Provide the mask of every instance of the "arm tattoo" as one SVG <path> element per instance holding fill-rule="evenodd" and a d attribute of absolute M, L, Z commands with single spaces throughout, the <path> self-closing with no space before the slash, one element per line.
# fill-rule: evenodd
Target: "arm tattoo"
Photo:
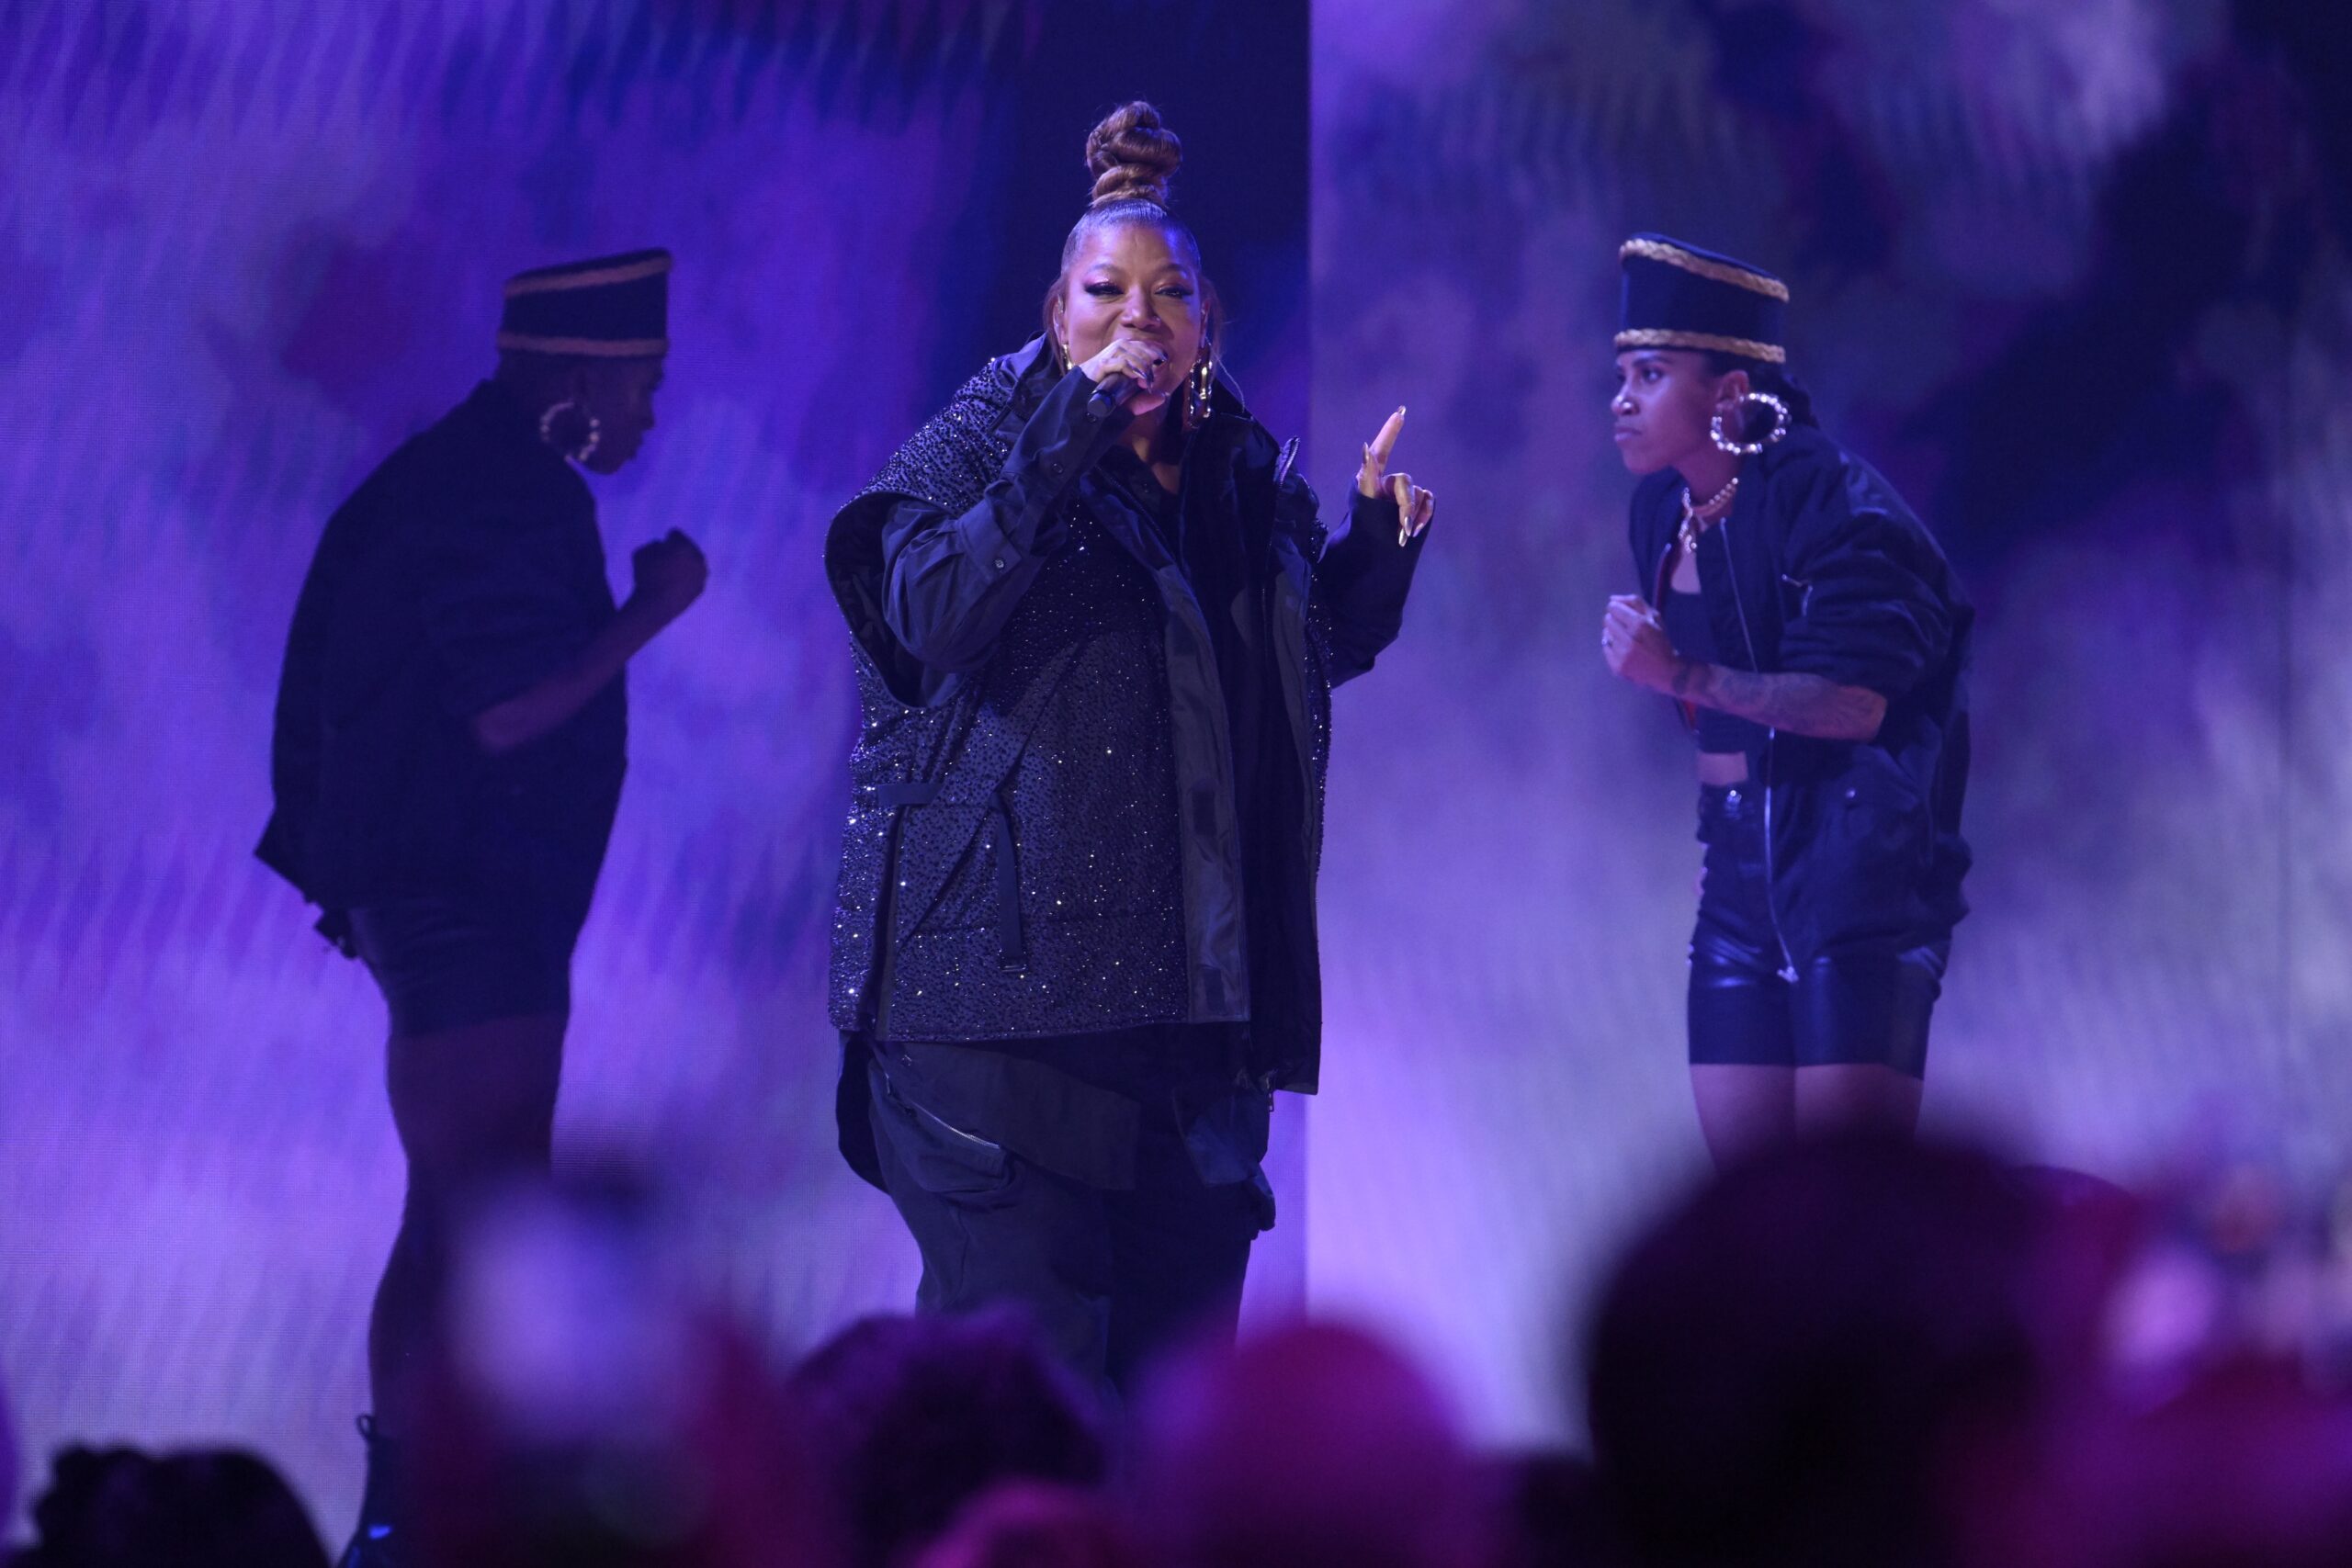
<path fill-rule="evenodd" d="M 1865 740 L 1874 737 L 1885 716 L 1885 699 L 1869 689 L 1837 684 L 1820 676 L 1800 673 L 1756 673 L 1694 662 L 1684 665 L 1677 673 L 1673 685 L 1676 697 L 1788 733 L 1836 739 Z"/>

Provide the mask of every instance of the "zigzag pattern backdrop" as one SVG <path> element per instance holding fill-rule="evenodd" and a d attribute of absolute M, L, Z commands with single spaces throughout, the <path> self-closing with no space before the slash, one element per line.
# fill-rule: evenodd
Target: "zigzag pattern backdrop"
<path fill-rule="evenodd" d="M 2214 1152 L 2271 1164 L 2319 1211 L 2352 1160 L 2352 133 L 2346 37 L 2323 7 L 2201 0 L 1890 6 L 1861 0 L 1329 0 L 1316 7 L 1316 428 L 1328 447 L 1409 401 L 1402 458 L 1441 494 L 1439 522 L 1403 641 L 1373 678 L 1341 694 L 1325 906 L 1333 1044 L 1310 1159 L 1309 1275 L 1317 1303 L 1392 1321 L 1444 1360 L 1487 1429 L 1532 1435 L 1574 1426 L 1573 1317 L 1617 1242 L 1703 1164 L 1683 1070 L 1682 990 L 1696 868 L 1690 747 L 1664 705 L 1611 680 L 1594 646 L 1605 597 L 1631 590 L 1625 476 L 1605 435 L 1619 240 L 1651 228 L 1759 261 L 1791 278 L 1792 360 L 1832 429 L 1881 468 L 1939 532 L 1981 607 L 1970 830 L 1980 858 L 1930 1059 L 1929 1124 L 1987 1128 L 2028 1156 L 2131 1182 Z"/>
<path fill-rule="evenodd" d="M 656 446 L 603 500 L 615 548 L 681 523 L 710 547 L 718 586 L 638 674 L 638 761 L 581 976 L 563 1134 L 650 1152 L 673 1175 L 713 1278 L 788 1343 L 908 1292 L 912 1261 L 887 1210 L 832 1161 L 816 993 L 849 695 L 814 553 L 822 517 L 979 356 L 1022 335 L 1075 196 L 1074 128 L 1130 90 L 1162 96 L 1193 151 L 1195 215 L 1239 314 L 1236 359 L 1270 423 L 1297 429 L 1308 398 L 1302 235 L 1305 72 L 1295 15 L 1260 5 L 453 0 L 160 6 L 33 0 L 0 10 L 0 1370 L 33 1453 L 67 1436 L 252 1442 L 291 1464 L 330 1521 L 351 1501 L 364 1305 L 399 1195 L 368 983 L 310 940 L 292 899 L 245 855 L 261 818 L 268 689 L 295 584 L 324 511 L 381 454 L 481 373 L 502 273 L 554 256 L 658 241 L 677 247 L 677 361 Z M 1940 528 L 1984 610 L 1973 831 L 1983 858 L 1934 1055 L 1931 1119 L 1997 1125 L 2031 1156 L 2129 1178 L 2211 1134 L 2316 1185 L 2352 1153 L 2352 907 L 2341 822 L 2352 705 L 2352 307 L 2346 274 L 2346 70 L 2319 7 L 2203 0 L 1886 7 L 1860 0 L 1325 0 L 1315 57 L 1315 434 L 1343 455 L 1399 400 L 1414 409 L 1400 456 L 1443 500 L 1405 642 L 1341 702 L 1324 908 L 1333 1038 L 1310 1169 L 1316 1298 L 1398 1324 L 1454 1374 L 1487 1432 L 1558 1432 L 1564 1323 L 1612 1244 L 1699 1161 L 1680 1064 L 1679 951 L 1689 923 L 1688 756 L 1670 722 L 1600 672 L 1590 628 L 1625 577 L 1623 477 L 1600 435 L 1615 241 L 1659 226 L 1777 264 L 1796 284 L 1796 355 L 1832 425 L 1880 464 Z"/>
<path fill-rule="evenodd" d="M 832 1037 L 823 1022 L 821 974 L 853 708 L 844 637 L 818 567 L 824 520 L 983 357 L 1024 339 L 1085 188 L 1079 141 L 1097 114 L 1127 96 L 1155 96 L 1188 139 L 1190 210 L 1239 311 L 1234 359 L 1271 423 L 1304 425 L 1306 22 L 1303 6 L 1031 0 L 29 0 L 0 8 L 0 1375 L 34 1461 L 64 1439 L 246 1442 L 288 1465 L 331 1526 L 356 1506 L 365 1312 L 400 1203 L 400 1163 L 380 1087 L 381 1008 L 365 975 L 318 942 L 297 899 L 248 856 L 266 812 L 269 705 L 292 598 L 326 513 L 398 441 L 452 405 L 490 366 L 500 277 L 528 265 L 649 243 L 676 250 L 671 383 L 645 460 L 599 492 L 610 552 L 683 525 L 711 555 L 713 591 L 633 672 L 633 769 L 598 907 L 583 942 L 559 1142 L 641 1154 L 674 1185 L 712 1282 L 789 1348 L 863 1312 L 910 1303 L 915 1260 L 888 1207 L 831 1153 Z"/>

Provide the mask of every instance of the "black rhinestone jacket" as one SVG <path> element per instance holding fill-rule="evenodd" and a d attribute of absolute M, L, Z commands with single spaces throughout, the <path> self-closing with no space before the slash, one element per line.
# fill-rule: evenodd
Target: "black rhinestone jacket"
<path fill-rule="evenodd" d="M 1248 1024 L 1250 1075 L 1260 1087 L 1312 1089 L 1317 1072 L 1321 1011 L 1313 910 L 1332 686 L 1365 670 L 1396 634 L 1423 536 L 1399 547 L 1394 502 L 1359 500 L 1349 536 L 1327 551 L 1312 491 L 1282 470 L 1279 447 L 1222 384 L 1185 457 L 1183 527 L 1216 531 L 1233 570 L 1206 593 L 1102 463 L 1128 416 L 1093 405 L 1082 374 L 1057 375 L 1040 340 L 976 375 L 831 523 L 827 573 L 850 627 L 862 705 L 833 937 L 831 1020 L 853 1037 L 975 1043 L 1076 1034 L 1159 1023 Z"/>

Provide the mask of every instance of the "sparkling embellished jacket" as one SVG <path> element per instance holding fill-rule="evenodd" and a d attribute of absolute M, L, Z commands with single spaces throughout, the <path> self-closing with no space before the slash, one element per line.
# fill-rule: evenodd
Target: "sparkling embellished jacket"
<path fill-rule="evenodd" d="M 831 1011 L 837 1027 L 876 1038 L 979 1043 L 1169 1023 L 1249 1024 L 1252 1075 L 1265 1087 L 1314 1088 L 1321 1021 L 1313 910 L 1332 685 L 1364 670 L 1396 634 L 1420 538 L 1400 548 L 1393 502 L 1360 500 L 1350 536 L 1326 552 L 1312 491 L 1283 472 L 1277 446 L 1223 386 L 1186 456 L 1186 505 L 1240 540 L 1238 588 L 1228 603 L 1204 602 L 1164 541 L 1096 469 L 1127 417 L 1092 405 L 1083 375 L 1057 376 L 1040 340 L 984 367 L 832 522 L 826 570 L 850 626 L 862 705 L 834 932 Z M 1219 676 L 1220 645 L 1269 672 L 1264 698 Z M 1252 750 L 1254 787 L 1236 798 L 1236 734 Z"/>

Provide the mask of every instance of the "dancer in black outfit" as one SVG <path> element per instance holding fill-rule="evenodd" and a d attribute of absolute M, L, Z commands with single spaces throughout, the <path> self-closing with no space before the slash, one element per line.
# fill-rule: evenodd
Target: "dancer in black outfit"
<path fill-rule="evenodd" d="M 832 523 L 826 564 L 854 637 L 864 708 L 836 926 L 833 1017 L 847 1039 L 841 1108 L 844 1154 L 894 1200 L 924 1257 L 920 1304 L 937 1311 L 1007 1300 L 1027 1306 L 1062 1355 L 1085 1376 L 1125 1389 L 1145 1354 L 1193 1322 L 1231 1332 L 1251 1241 L 1272 1219 L 1262 1169 L 1272 1089 L 1315 1088 L 1321 1025 L 1314 901 L 1331 686 L 1362 672 L 1394 637 L 1435 502 L 1407 476 L 1385 471 L 1402 412 L 1365 450 L 1347 536 L 1326 549 L 1315 497 L 1218 372 L 1221 316 L 1193 236 L 1167 207 L 1180 146 L 1147 104 L 1114 112 L 1088 139 L 1094 202 L 1069 235 L 1040 339 L 988 365 Z"/>
<path fill-rule="evenodd" d="M 650 427 L 666 351 L 668 254 L 647 251 L 523 274 L 507 283 L 497 374 L 379 467 L 329 521 L 297 606 L 281 679 L 272 758 L 276 808 L 257 853 L 324 911 L 319 930 L 369 967 L 390 1010 L 387 1084 L 409 1174 L 402 1218 L 370 1317 L 368 1501 L 346 1564 L 398 1562 L 399 1442 L 413 1425 L 412 1380 L 423 1359 L 455 1219 L 486 1182 L 548 1168 L 574 942 L 589 909 L 622 784 L 626 733 L 625 664 L 701 592 L 707 570 L 697 547 L 676 532 L 635 552 L 635 592 L 615 606 L 592 492 L 576 469 L 609 476 L 633 459 Z"/>
<path fill-rule="evenodd" d="M 1626 242 L 1614 435 L 1626 468 L 1645 477 L 1631 503 L 1632 539 L 1641 592 L 1610 602 L 1601 642 L 1614 673 L 1678 700 L 1698 739 L 1704 879 L 1690 956 L 1688 1039 L 1702 1132 L 1718 1164 L 1801 1130 L 1855 1123 L 1912 1128 L 1919 1111 L 1931 1010 L 1939 998 L 1970 856 L 1959 825 L 1969 753 L 1966 682 L 1973 614 L 1935 540 L 1878 473 L 1819 431 L 1804 390 L 1787 375 L 1781 327 L 1787 287 L 1758 268 L 1654 234 Z"/>

